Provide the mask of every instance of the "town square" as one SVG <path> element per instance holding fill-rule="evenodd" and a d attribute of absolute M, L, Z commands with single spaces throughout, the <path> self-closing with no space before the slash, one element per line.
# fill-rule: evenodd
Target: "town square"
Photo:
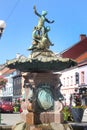
<path fill-rule="evenodd" d="M 15 11 L 24 6 L 28 9 L 34 13 L 29 12 L 29 16 L 24 9 L 25 16 L 29 17 L 29 21 L 30 22 L 28 28 L 25 23 L 21 29 L 20 34 L 18 33 L 18 29 L 21 25 L 24 20 L 24 23 L 27 19 L 20 20 L 18 21 L 20 24 L 15 27 L 19 39 L 23 40 L 23 38 L 26 38 L 23 28 L 27 31 L 27 27 L 31 37 L 29 43 L 24 45 L 24 43 L 18 44 L 13 42 L 11 49 L 5 45 L 4 46 L 7 51 L 3 53 L 5 55 L 1 55 L 1 59 L 5 57 L 5 61 L 1 62 L 0 67 L 0 129 L 3 130 L 63 130 L 86 130 L 87 128 L 87 68 L 87 39 L 86 32 L 84 33 L 79 32 L 79 40 L 67 46 L 63 49 L 59 49 L 64 46 L 61 39 L 58 42 L 58 38 L 61 34 L 57 37 L 56 28 L 60 33 L 61 31 L 57 28 L 62 24 L 59 25 L 56 23 L 57 19 L 55 12 L 56 10 L 51 8 L 51 2 L 48 7 L 46 2 L 42 2 L 42 4 L 38 1 L 34 0 L 34 2 L 30 2 L 32 6 L 28 7 L 29 1 L 25 1 L 24 5 L 22 0 L 18 0 L 12 4 L 14 5 L 6 20 L 2 17 L 0 21 L 0 41 L 4 42 L 5 37 L 7 34 L 5 33 L 8 26 L 9 21 L 14 25 L 10 20 L 13 15 Z M 26 57 L 23 52 L 27 51 L 28 55 Z M 6 40 L 8 44 L 9 39 L 13 37 L 8 37 Z M 12 3 L 8 3 L 8 8 Z M 57 3 L 53 5 L 57 8 Z M 5 56 L 8 50 L 9 50 L 7 56 Z M 55 47 L 58 46 L 59 50 Z M 61 1 L 59 5 L 62 5 Z M 19 35 L 23 33 L 23 36 Z M 70 5 L 70 3 L 66 6 Z M 42 5 L 41 7 L 38 5 Z"/>

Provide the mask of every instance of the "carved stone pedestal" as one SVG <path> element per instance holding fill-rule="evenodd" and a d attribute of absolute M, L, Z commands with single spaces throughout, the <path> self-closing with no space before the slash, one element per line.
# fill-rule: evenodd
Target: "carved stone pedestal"
<path fill-rule="evenodd" d="M 32 105 L 32 110 L 30 109 L 28 109 L 29 113 L 26 114 L 26 120 L 27 130 L 41 130 L 41 128 L 38 128 L 34 126 L 37 125 L 47 124 L 54 123 L 63 123 L 63 114 L 61 112 L 62 108 L 63 110 L 63 105 L 59 99 L 62 98 L 62 95 L 60 91 L 61 83 L 60 78 L 59 80 L 60 75 L 59 74 L 55 74 L 52 72 L 41 72 L 39 73 L 28 73 L 26 74 L 28 75 L 24 76 L 26 83 L 25 81 L 25 86 L 26 94 L 25 92 L 26 98 L 25 96 L 25 101 L 28 101 L 29 94 L 30 94 L 28 89 L 32 89 L 33 90 Z M 27 108 L 29 108 L 28 106 Z"/>
<path fill-rule="evenodd" d="M 60 113 L 48 112 L 37 113 L 29 112 L 26 116 L 26 123 L 30 125 L 39 124 L 48 124 L 53 122 L 58 123 L 63 123 L 64 119 L 63 121 L 63 115 L 60 111 Z"/>

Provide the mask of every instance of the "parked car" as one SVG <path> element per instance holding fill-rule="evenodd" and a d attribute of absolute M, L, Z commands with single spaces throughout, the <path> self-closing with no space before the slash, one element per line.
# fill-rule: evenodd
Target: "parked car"
<path fill-rule="evenodd" d="M 13 108 L 13 104 L 12 106 L 11 102 L 3 101 L 5 102 L 0 102 L 0 113 L 5 113 L 10 112 L 8 113 L 13 113 L 14 109 Z"/>

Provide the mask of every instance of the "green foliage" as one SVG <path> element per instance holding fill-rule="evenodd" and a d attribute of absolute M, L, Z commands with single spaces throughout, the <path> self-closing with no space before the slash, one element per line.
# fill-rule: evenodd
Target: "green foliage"
<path fill-rule="evenodd" d="M 14 108 L 14 112 L 18 112 L 19 111 L 19 107 L 15 106 L 12 108 Z"/>
<path fill-rule="evenodd" d="M 64 116 L 64 121 L 73 121 L 71 113 L 69 106 L 64 106 L 63 110 L 62 111 L 62 112 Z"/>
<path fill-rule="evenodd" d="M 79 106 L 74 106 L 71 108 L 77 108 L 86 109 L 87 107 L 87 106 L 77 105 Z"/>

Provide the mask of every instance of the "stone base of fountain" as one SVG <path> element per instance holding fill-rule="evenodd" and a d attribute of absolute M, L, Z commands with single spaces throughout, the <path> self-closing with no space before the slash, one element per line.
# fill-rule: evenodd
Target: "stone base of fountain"
<path fill-rule="evenodd" d="M 60 112 L 61 113 L 47 112 L 37 113 L 29 112 L 26 116 L 26 123 L 30 125 L 39 124 L 48 124 L 53 122 L 58 123 L 63 123 L 64 122 L 63 118 L 63 114 Z"/>
<path fill-rule="evenodd" d="M 8 129 L 11 130 L 73 130 L 72 126 L 69 124 L 53 123 L 47 124 L 31 125 L 21 122 L 22 123 L 20 123 L 16 125 L 14 125 L 16 126 L 12 128 L 14 129 Z M 3 130 L 4 130 L 4 129 L 3 128 Z M 6 130 L 7 130 L 7 129 L 6 128 Z"/>

